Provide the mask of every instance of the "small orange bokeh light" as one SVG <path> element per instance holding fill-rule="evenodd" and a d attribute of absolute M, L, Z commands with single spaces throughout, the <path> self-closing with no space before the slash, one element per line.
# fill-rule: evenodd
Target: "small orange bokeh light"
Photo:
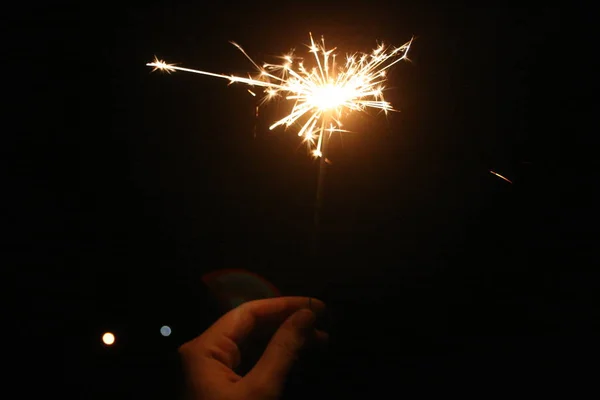
<path fill-rule="evenodd" d="M 114 334 L 110 332 L 107 332 L 103 334 L 102 339 L 103 343 L 110 346 L 110 345 L 114 344 L 115 340 L 115 338 Z"/>

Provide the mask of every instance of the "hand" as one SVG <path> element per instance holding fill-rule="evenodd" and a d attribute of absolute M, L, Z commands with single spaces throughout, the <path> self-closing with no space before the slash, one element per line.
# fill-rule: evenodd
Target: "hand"
<path fill-rule="evenodd" d="M 192 400 L 274 400 L 280 397 L 286 377 L 301 349 L 312 339 L 325 340 L 328 334 L 314 329 L 316 314 L 324 309 L 324 303 L 318 300 L 304 297 L 282 297 L 253 301 L 245 303 L 225 314 L 201 335 L 179 348 Z M 254 367 L 243 377 L 234 372 L 241 359 L 239 347 L 252 331 L 272 323 L 280 325 L 271 339 L 266 349 Z"/>

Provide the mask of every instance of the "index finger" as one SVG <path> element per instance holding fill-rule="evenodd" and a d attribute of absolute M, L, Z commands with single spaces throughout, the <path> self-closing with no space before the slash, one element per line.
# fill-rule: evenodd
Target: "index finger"
<path fill-rule="evenodd" d="M 298 310 L 305 308 L 310 308 L 313 312 L 318 313 L 324 310 L 325 305 L 322 301 L 312 298 L 291 296 L 287 297 L 270 298 L 252 301 L 243 304 L 232 310 L 223 316 L 210 327 L 205 333 L 207 338 L 223 335 L 235 342 L 239 344 L 256 326 L 267 322 L 278 321 L 282 322 Z"/>

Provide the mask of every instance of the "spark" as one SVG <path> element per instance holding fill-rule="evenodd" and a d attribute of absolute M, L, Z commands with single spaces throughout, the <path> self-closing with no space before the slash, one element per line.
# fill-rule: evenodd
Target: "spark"
<path fill-rule="evenodd" d="M 151 63 L 146 64 L 149 66 L 153 66 L 154 67 L 152 71 L 153 72 L 159 70 L 166 71 L 164 72 L 170 73 L 175 71 L 177 69 L 181 69 L 174 66 L 176 65 L 172 64 L 168 64 L 164 61 L 158 59 L 155 55 L 154 61 Z"/>
<path fill-rule="evenodd" d="M 489 172 L 494 175 L 498 177 L 511 184 L 513 184 L 513 182 L 507 178 L 500 174 L 495 172 L 496 171 L 490 170 Z"/>
<path fill-rule="evenodd" d="M 402 60 L 408 60 L 407 55 L 413 39 L 399 47 L 379 45 L 370 53 L 357 53 L 346 55 L 344 62 L 339 62 L 334 52 L 336 48 L 327 49 L 323 36 L 319 44 L 309 32 L 310 43 L 308 52 L 314 54 L 314 63 L 310 67 L 304 64 L 304 60 L 291 52 L 281 57 L 283 64 L 264 63 L 261 67 L 236 42 L 231 42 L 253 65 L 257 70 L 256 75 L 245 77 L 221 74 L 180 67 L 155 58 L 153 62 L 145 64 L 155 71 L 160 70 L 170 73 L 176 71 L 188 72 L 230 80 L 229 84 L 240 83 L 256 88 L 262 88 L 264 94 L 263 102 L 278 98 L 293 102 L 293 106 L 288 114 L 271 125 L 270 130 L 281 126 L 287 128 L 293 125 L 299 125 L 298 134 L 312 151 L 315 157 L 323 156 L 322 152 L 324 136 L 337 132 L 349 132 L 343 129 L 341 120 L 349 113 L 355 111 L 364 111 L 369 108 L 380 110 L 384 112 L 395 111 L 391 104 L 384 99 L 383 94 L 387 70 Z M 250 94 L 255 95 L 249 88 Z"/>

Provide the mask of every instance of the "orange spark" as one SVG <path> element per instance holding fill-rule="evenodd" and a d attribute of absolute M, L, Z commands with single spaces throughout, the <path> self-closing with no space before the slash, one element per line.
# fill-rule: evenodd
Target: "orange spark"
<path fill-rule="evenodd" d="M 507 178 L 500 174 L 495 172 L 496 171 L 490 170 L 489 172 L 494 175 L 498 177 L 511 184 L 513 184 L 513 182 Z"/>

